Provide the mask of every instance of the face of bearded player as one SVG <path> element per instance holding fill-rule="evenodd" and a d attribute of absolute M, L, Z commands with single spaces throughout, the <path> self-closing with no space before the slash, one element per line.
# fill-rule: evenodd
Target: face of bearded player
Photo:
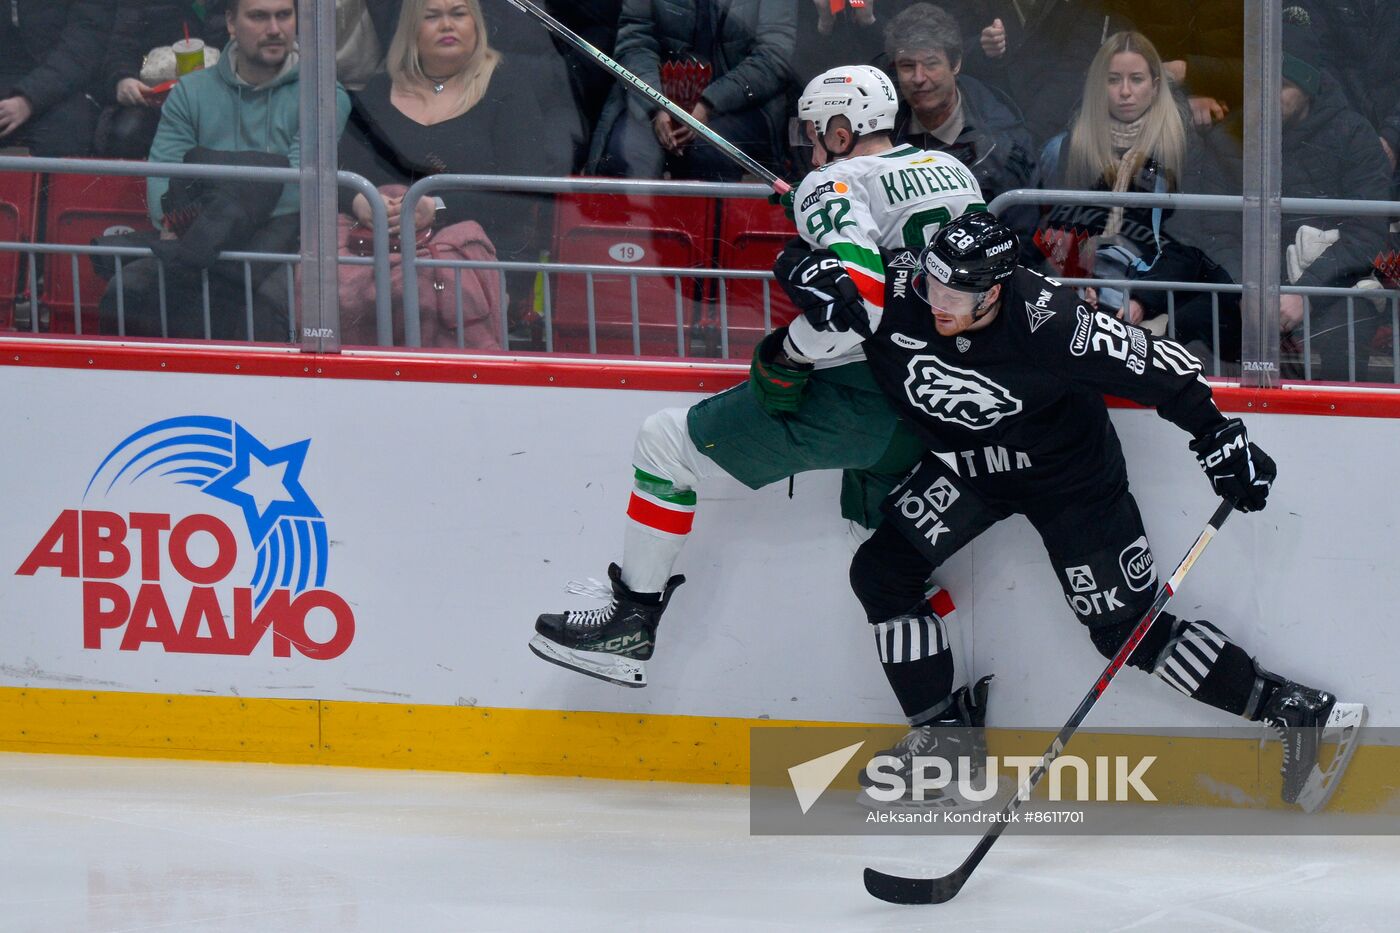
<path fill-rule="evenodd" d="M 250 83 L 259 84 L 271 79 L 279 73 L 292 49 L 296 33 L 296 14 L 294 0 L 236 0 L 225 15 L 230 37 L 237 41 L 239 53 L 239 75 Z"/>

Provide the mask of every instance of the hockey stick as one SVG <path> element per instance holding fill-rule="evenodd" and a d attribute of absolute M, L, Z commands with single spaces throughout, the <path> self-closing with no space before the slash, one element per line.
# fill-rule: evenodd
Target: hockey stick
<path fill-rule="evenodd" d="M 626 82 L 633 88 L 664 109 L 749 172 L 761 178 L 780 195 L 791 191 L 791 186 L 675 103 L 667 97 L 529 0 L 508 0 L 512 5 L 536 18 L 553 32 L 570 42 Z"/>
<path fill-rule="evenodd" d="M 939 878 L 929 879 L 894 876 L 869 868 L 864 871 L 864 885 L 871 895 L 887 902 L 901 904 L 925 904 L 944 903 L 957 895 L 972 873 L 1008 825 L 1011 816 L 1027 798 L 1075 732 L 1175 593 L 1191 568 L 1234 509 L 1234 503 L 1223 499 L 1196 541 L 1158 594 L 1150 608 L 1122 645 L 1051 744 L 1036 767 L 1004 807 L 977 845 L 956 870 Z"/>

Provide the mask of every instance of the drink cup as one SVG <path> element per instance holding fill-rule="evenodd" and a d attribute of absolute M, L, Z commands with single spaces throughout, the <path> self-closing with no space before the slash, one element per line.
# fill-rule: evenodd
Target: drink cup
<path fill-rule="evenodd" d="M 176 58 L 176 76 L 183 76 L 204 68 L 204 55 L 205 43 L 196 37 L 175 42 L 172 47 Z"/>

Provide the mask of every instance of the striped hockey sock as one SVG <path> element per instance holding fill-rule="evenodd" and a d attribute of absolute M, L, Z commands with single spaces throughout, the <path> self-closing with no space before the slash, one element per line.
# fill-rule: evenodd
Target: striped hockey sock
<path fill-rule="evenodd" d="M 939 617 L 929 612 L 896 617 L 873 626 L 882 667 L 902 709 L 912 725 L 919 725 L 936 720 L 946 711 L 952 700 L 954 665 L 947 634 Z"/>
<path fill-rule="evenodd" d="M 693 524 L 697 499 L 695 491 L 677 489 L 672 482 L 637 468 L 627 512 L 622 569 L 623 582 L 629 589 L 642 594 L 660 593 L 664 589 Z"/>
<path fill-rule="evenodd" d="M 1186 696 L 1237 715 L 1246 715 L 1255 681 L 1255 665 L 1247 653 L 1228 639 L 1220 629 L 1205 620 L 1193 621 L 1175 620 L 1171 637 L 1159 655 L 1153 669 L 1153 674 Z"/>

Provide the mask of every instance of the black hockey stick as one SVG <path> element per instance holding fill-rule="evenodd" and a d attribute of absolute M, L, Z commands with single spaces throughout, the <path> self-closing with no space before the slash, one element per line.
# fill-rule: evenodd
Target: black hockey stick
<path fill-rule="evenodd" d="M 864 874 L 865 887 L 871 895 L 887 902 L 899 904 L 925 904 L 944 903 L 957 895 L 972 873 L 1008 825 L 1011 816 L 1024 802 L 1083 721 L 1177 590 L 1188 572 L 1234 509 L 1234 503 L 1223 499 L 1196 541 L 1165 584 L 1144 616 L 1123 644 L 1046 751 L 1040 762 L 1008 802 L 974 849 L 953 873 L 932 879 L 899 877 L 866 867 Z"/>
<path fill-rule="evenodd" d="M 663 94 L 529 0 L 507 0 L 515 7 L 533 16 L 549 29 L 565 39 L 626 82 L 631 87 L 665 110 L 746 170 L 762 179 L 780 195 L 791 191 L 791 186 L 719 134 L 698 120 Z"/>

